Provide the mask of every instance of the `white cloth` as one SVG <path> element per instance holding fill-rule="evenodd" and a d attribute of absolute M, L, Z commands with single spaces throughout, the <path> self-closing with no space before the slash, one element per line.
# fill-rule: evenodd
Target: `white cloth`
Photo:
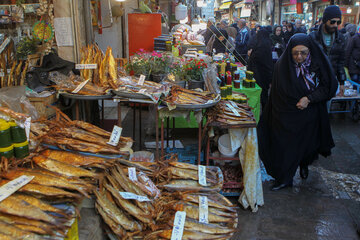
<path fill-rule="evenodd" d="M 247 129 L 246 127 L 242 129 L 230 129 L 229 131 L 231 139 L 231 144 L 233 149 L 240 146 L 239 156 L 243 172 L 243 180 L 244 188 L 238 200 L 241 205 L 242 205 L 246 210 L 249 206 L 254 213 L 258 210 L 258 206 L 264 205 L 263 191 L 262 187 L 261 172 L 259 159 L 258 154 L 258 148 L 256 128 Z"/>

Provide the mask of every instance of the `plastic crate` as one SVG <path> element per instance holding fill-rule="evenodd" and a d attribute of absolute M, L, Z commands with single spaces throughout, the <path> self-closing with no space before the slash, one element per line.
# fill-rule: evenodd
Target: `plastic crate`
<path fill-rule="evenodd" d="M 178 161 L 181 162 L 197 165 L 198 151 L 197 145 L 189 145 L 182 149 L 178 148 L 166 148 L 166 152 L 167 154 L 172 153 L 176 153 L 178 156 Z M 201 162 L 205 161 L 204 160 L 204 155 L 201 151 Z"/>
<path fill-rule="evenodd" d="M 226 192 L 226 193 L 222 191 L 220 191 L 220 195 L 221 194 L 226 197 L 236 197 L 240 196 L 241 192 L 229 192 L 231 193 Z"/>

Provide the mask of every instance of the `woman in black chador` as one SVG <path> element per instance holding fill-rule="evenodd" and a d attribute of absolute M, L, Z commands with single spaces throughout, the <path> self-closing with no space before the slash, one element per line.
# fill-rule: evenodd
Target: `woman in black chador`
<path fill-rule="evenodd" d="M 305 179 L 308 175 L 308 165 L 318 158 L 318 154 L 329 156 L 334 145 L 326 106 L 326 102 L 335 95 L 338 84 L 329 61 L 320 48 L 305 34 L 295 34 L 290 40 L 288 46 L 275 66 L 269 101 L 261 118 L 258 127 L 259 155 L 265 166 L 268 173 L 277 180 L 271 190 L 278 190 L 285 187 L 292 186 L 293 178 L 299 165 L 301 177 Z"/>

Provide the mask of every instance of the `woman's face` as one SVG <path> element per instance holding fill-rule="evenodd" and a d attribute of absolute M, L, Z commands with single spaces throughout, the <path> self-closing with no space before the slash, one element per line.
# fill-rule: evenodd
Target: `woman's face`
<path fill-rule="evenodd" d="M 295 63 L 299 64 L 303 63 L 306 59 L 310 51 L 309 52 L 309 48 L 303 45 L 298 45 L 291 49 L 292 56 Z"/>
<path fill-rule="evenodd" d="M 275 31 L 275 33 L 278 37 L 280 35 L 282 30 L 281 27 L 277 27 Z"/>

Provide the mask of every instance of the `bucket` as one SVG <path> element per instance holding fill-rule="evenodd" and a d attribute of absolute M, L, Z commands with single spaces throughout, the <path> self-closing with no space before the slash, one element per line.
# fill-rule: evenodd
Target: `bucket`
<path fill-rule="evenodd" d="M 195 80 L 189 80 L 188 83 L 188 89 L 198 89 L 196 88 L 204 89 L 204 80 L 197 81 Z"/>
<path fill-rule="evenodd" d="M 232 151 L 231 148 L 231 143 L 230 136 L 229 134 L 225 134 L 221 136 L 218 141 L 218 148 L 221 154 L 225 156 L 226 157 L 230 157 L 230 158 L 234 157 L 238 150 L 238 147 L 236 150 Z"/>

